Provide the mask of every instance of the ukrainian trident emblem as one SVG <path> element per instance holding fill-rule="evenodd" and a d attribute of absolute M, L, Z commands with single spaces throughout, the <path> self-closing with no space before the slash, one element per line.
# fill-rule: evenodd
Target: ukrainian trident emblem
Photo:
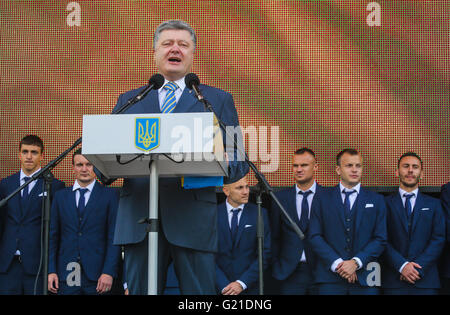
<path fill-rule="evenodd" d="M 135 146 L 139 149 L 145 151 L 149 151 L 154 149 L 159 146 L 160 122 L 160 118 L 137 118 L 135 126 Z"/>

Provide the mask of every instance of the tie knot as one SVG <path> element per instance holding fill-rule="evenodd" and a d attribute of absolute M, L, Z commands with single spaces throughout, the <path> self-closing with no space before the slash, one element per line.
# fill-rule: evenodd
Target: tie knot
<path fill-rule="evenodd" d="M 237 215 L 239 212 L 240 211 L 242 210 L 239 208 L 236 209 L 233 209 L 231 210 L 233 214 L 233 215 Z"/>
<path fill-rule="evenodd" d="M 356 190 L 352 190 L 346 191 L 345 188 L 342 192 L 347 196 L 345 197 L 348 197 L 354 193 L 356 193 Z"/>
<path fill-rule="evenodd" d="M 308 197 L 308 194 L 309 196 L 312 192 L 313 191 L 309 190 L 305 192 L 300 190 L 298 193 L 304 197 Z"/>
<path fill-rule="evenodd" d="M 415 196 L 415 194 L 413 193 L 404 193 L 403 196 L 404 197 L 408 200 L 409 199 Z"/>
<path fill-rule="evenodd" d="M 80 188 L 78 189 L 80 193 L 80 196 L 84 196 L 84 194 L 89 190 L 86 188 Z"/>
<path fill-rule="evenodd" d="M 179 87 L 173 82 L 168 82 L 164 87 L 164 89 L 172 91 L 174 91 Z"/>
<path fill-rule="evenodd" d="M 24 176 L 26 177 L 23 177 L 23 180 L 26 182 L 30 180 L 32 178 L 28 176 Z"/>

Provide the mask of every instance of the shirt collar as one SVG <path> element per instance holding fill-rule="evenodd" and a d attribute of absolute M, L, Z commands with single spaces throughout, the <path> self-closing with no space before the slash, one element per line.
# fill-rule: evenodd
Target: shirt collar
<path fill-rule="evenodd" d="M 158 93 L 160 93 L 162 92 L 165 85 L 169 82 L 173 82 L 177 85 L 181 92 L 183 92 L 186 86 L 185 81 L 185 77 L 184 77 L 180 79 L 175 81 L 170 81 L 165 78 L 165 81 L 163 85 L 158 91 Z"/>
<path fill-rule="evenodd" d="M 305 192 L 309 190 L 314 194 L 315 194 L 317 185 L 316 182 L 317 181 L 314 181 L 311 187 L 305 191 L 302 192 Z M 298 195 L 300 191 L 303 191 L 296 185 L 295 184 L 296 194 Z"/>
<path fill-rule="evenodd" d="M 231 210 L 239 208 L 243 210 L 245 205 L 246 204 L 242 204 L 236 208 L 232 206 L 228 203 L 228 200 L 226 200 L 226 204 L 227 210 L 228 213 L 232 211 Z"/>
<path fill-rule="evenodd" d="M 96 180 L 95 180 L 87 186 L 85 187 L 81 187 L 76 179 L 75 182 L 73 186 L 73 189 L 71 190 L 76 191 L 78 189 L 83 188 L 87 188 L 89 192 L 92 192 L 93 188 L 95 184 Z"/>
<path fill-rule="evenodd" d="M 30 175 L 26 175 L 21 168 L 20 173 L 20 179 L 21 181 L 25 178 L 23 177 L 31 177 L 35 174 L 41 170 L 41 168 L 40 168 L 34 172 Z"/>
<path fill-rule="evenodd" d="M 402 198 L 406 198 L 402 195 L 407 194 L 412 194 L 410 193 L 414 194 L 413 198 L 417 197 L 419 190 L 419 188 L 417 188 L 414 190 L 410 192 L 408 192 L 404 190 L 399 187 L 399 193 Z"/>
<path fill-rule="evenodd" d="M 340 191 L 341 195 L 342 193 L 342 192 L 345 188 L 345 191 L 355 190 L 357 193 L 358 194 L 359 194 L 361 186 L 361 183 L 359 183 L 350 189 L 347 188 L 343 186 L 341 182 L 339 183 Z"/>

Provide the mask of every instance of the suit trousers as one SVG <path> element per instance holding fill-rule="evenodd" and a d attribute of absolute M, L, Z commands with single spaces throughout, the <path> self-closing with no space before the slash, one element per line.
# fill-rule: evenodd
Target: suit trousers
<path fill-rule="evenodd" d="M 214 253 L 194 250 L 173 245 L 168 242 L 163 232 L 160 230 L 159 234 L 158 249 L 158 294 L 163 294 L 165 289 L 168 268 L 171 262 L 173 263 L 176 275 L 179 283 L 181 294 L 196 295 L 215 295 L 215 266 Z M 148 236 L 144 241 L 134 244 L 124 245 L 125 257 L 127 286 L 131 295 L 146 295 L 148 291 Z"/>
<path fill-rule="evenodd" d="M 9 267 L 6 273 L 0 273 L 0 295 L 35 295 L 34 291 L 36 279 L 36 275 L 30 275 L 25 272 L 22 264 L 20 261 L 18 256 L 14 256 L 14 258 Z M 42 276 L 40 276 L 37 282 L 36 287 L 36 294 L 41 295 L 43 291 L 43 287 Z"/>
<path fill-rule="evenodd" d="M 320 295 L 379 295 L 379 287 L 372 287 L 362 286 L 358 283 L 353 284 L 347 283 L 341 282 L 343 283 L 321 283 L 317 284 L 317 293 Z"/>
<path fill-rule="evenodd" d="M 284 280 L 280 281 L 280 294 L 285 295 L 299 295 L 316 294 L 313 290 L 313 276 L 311 268 L 307 263 L 299 262 L 296 268 L 290 276 Z"/>

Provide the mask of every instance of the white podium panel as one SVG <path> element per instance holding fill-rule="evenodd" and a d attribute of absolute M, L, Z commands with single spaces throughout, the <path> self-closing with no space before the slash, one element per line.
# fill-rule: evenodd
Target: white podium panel
<path fill-rule="evenodd" d="M 159 176 L 227 176 L 227 164 L 224 158 L 224 151 L 222 133 L 213 113 L 200 113 L 143 114 L 103 115 L 83 115 L 83 138 L 82 154 L 105 175 L 112 178 L 150 176 L 149 164 L 151 159 L 157 162 Z"/>

